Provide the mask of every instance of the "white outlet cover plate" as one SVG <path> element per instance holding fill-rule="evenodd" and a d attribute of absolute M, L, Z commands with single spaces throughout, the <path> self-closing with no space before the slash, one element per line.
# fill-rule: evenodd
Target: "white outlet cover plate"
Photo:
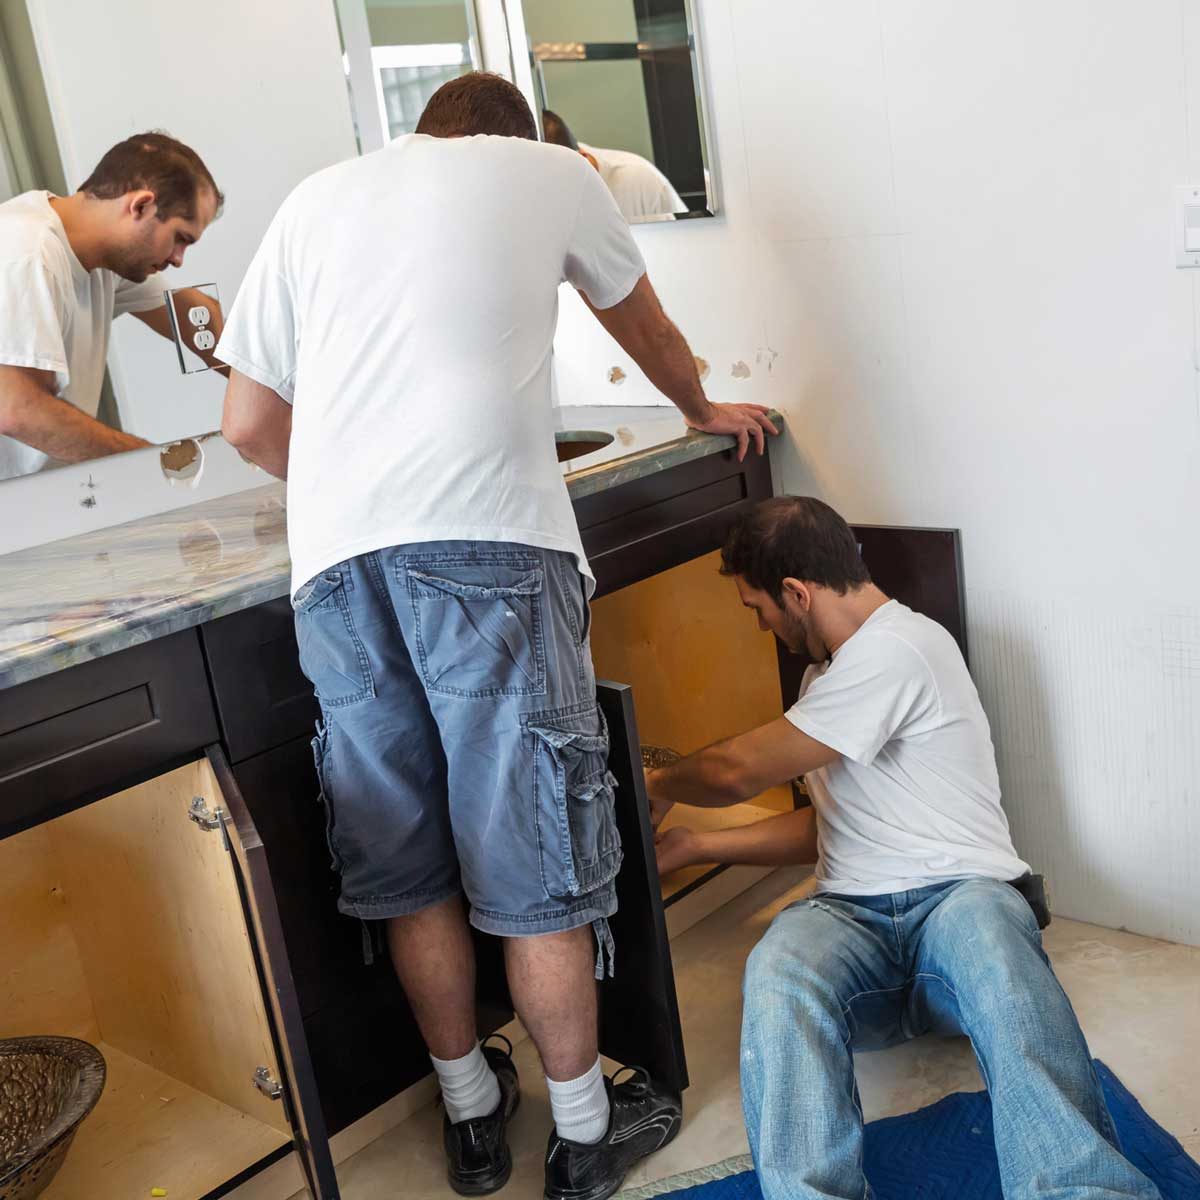
<path fill-rule="evenodd" d="M 1177 186 L 1172 216 L 1174 234 L 1173 239 L 1177 268 L 1200 268 L 1200 249 L 1192 250 L 1187 249 L 1189 223 L 1192 230 L 1192 244 L 1196 244 L 1197 233 L 1200 229 L 1200 184 Z"/>

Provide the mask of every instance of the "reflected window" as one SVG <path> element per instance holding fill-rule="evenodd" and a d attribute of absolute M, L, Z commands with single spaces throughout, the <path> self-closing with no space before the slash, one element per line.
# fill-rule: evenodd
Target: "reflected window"
<path fill-rule="evenodd" d="M 385 121 L 390 139 L 413 132 L 428 100 L 444 84 L 472 69 L 469 43 L 458 43 L 429 43 L 389 46 L 372 46 L 372 57 Z"/>
<path fill-rule="evenodd" d="M 360 151 L 369 152 L 400 136 L 413 133 L 428 100 L 443 84 L 479 66 L 478 42 L 475 35 L 473 10 L 468 0 L 341 0 L 335 0 L 345 68 Z"/>

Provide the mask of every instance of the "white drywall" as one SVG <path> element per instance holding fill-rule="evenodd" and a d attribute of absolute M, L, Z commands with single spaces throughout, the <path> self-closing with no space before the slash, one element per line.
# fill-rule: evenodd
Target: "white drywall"
<path fill-rule="evenodd" d="M 973 668 L 993 724 L 1011 823 L 1021 852 L 1051 878 L 1058 911 L 1068 916 L 1200 944 L 1200 435 L 1197 272 L 1175 270 L 1171 230 L 1175 185 L 1200 180 L 1200 7 L 1171 0 L 1020 0 L 999 6 L 976 0 L 705 0 L 699 4 L 726 207 L 724 219 L 636 229 L 655 284 L 697 353 L 712 361 L 711 395 L 772 403 L 788 414 L 788 443 L 779 449 L 788 490 L 821 494 L 854 521 L 962 528 Z M 578 304 L 565 305 L 557 346 L 563 399 L 653 400 L 653 392 Z M 612 364 L 630 376 L 620 388 L 605 382 Z M 730 376 L 737 361 L 751 368 L 749 379 Z"/>

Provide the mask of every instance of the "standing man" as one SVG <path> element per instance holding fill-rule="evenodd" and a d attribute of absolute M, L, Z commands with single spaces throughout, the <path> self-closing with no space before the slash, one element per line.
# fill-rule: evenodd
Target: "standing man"
<path fill-rule="evenodd" d="M 1044 952 L 1034 911 L 1022 894 L 1030 870 L 1013 848 L 1004 811 L 988 722 L 958 646 L 946 629 L 883 594 L 872 582 L 851 530 L 835 511 L 813 498 L 778 497 L 758 505 L 735 524 L 723 551 L 723 573 L 734 577 L 743 604 L 791 651 L 811 659 L 797 703 L 776 721 L 698 752 L 646 778 L 656 825 L 676 802 L 707 807 L 733 805 L 804 774 L 814 806 L 741 827 L 706 834 L 676 827 L 659 839 L 659 863 L 664 873 L 695 861 L 779 865 L 816 862 L 817 894 L 780 912 L 746 964 L 740 1080 L 749 1138 L 764 1200 L 861 1200 L 872 1195 L 862 1170 L 862 1118 L 851 1051 L 883 1048 L 927 1031 L 968 1034 L 993 1103 L 995 1143 L 1004 1195 L 1011 1200 L 1161 1200 L 1155 1187 L 1123 1157 L 1083 1033 Z"/>
<path fill-rule="evenodd" d="M 602 1200 L 617 1191 L 629 1166 L 673 1138 L 681 1119 L 680 1100 L 642 1074 L 617 1086 L 603 1078 L 598 1056 L 596 979 L 613 950 L 608 925 L 621 856 L 588 636 L 591 577 L 554 447 L 550 370 L 560 282 L 576 285 L 599 320 L 698 430 L 737 436 L 742 455 L 774 428 L 758 406 L 712 405 L 704 396 L 688 345 L 661 310 L 630 232 L 598 175 L 579 155 L 537 143 L 533 116 L 518 88 L 496 76 L 472 72 L 443 86 L 430 101 L 414 134 L 307 179 L 286 200 L 268 231 L 235 303 L 217 354 L 233 367 L 222 431 L 244 456 L 287 481 L 293 598 L 301 662 L 322 703 L 323 725 L 314 743 L 345 914 L 387 922 L 391 955 L 442 1085 L 449 1180 L 462 1195 L 497 1191 L 512 1171 L 505 1127 L 517 1101 L 517 1076 L 507 1053 L 477 1043 L 471 925 L 502 937 L 514 1006 L 542 1056 L 555 1124 L 547 1149 L 545 1193 L 552 1200 Z"/>
<path fill-rule="evenodd" d="M 206 166 L 194 150 L 162 133 L 139 134 L 111 148 L 74 195 L 59 198 L 45 191 L 29 191 L 0 205 L 0 480 L 39 471 L 55 463 L 75 462 L 149 445 L 143 438 L 111 428 L 97 419 L 112 319 L 130 312 L 168 340 L 173 339 L 160 271 L 182 264 L 187 248 L 198 240 L 219 211 L 224 199 Z M 196 302 L 215 309 L 215 302 L 197 292 Z M 220 331 L 219 311 L 212 327 Z M 211 353 L 197 352 L 211 363 Z"/>

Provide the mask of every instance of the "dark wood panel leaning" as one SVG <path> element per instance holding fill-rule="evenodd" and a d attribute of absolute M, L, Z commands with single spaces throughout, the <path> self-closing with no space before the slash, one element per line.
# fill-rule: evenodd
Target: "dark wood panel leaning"
<path fill-rule="evenodd" d="M 877 586 L 890 597 L 942 624 L 955 638 L 969 664 L 967 641 L 961 538 L 959 530 L 852 525 L 863 558 Z M 809 661 L 804 655 L 793 654 L 777 641 L 777 648 L 783 706 L 790 707 L 797 699 Z M 793 798 L 797 808 L 808 805 L 808 800 L 793 786 Z"/>
<path fill-rule="evenodd" d="M 610 730 L 610 769 L 617 779 L 617 821 L 625 858 L 617 880 L 619 910 L 609 923 L 615 943 L 615 976 L 600 985 L 600 1053 L 626 1065 L 644 1067 L 656 1078 L 681 1093 L 689 1084 L 669 941 L 656 858 L 631 687 L 602 681 L 598 686 L 598 700 Z"/>

